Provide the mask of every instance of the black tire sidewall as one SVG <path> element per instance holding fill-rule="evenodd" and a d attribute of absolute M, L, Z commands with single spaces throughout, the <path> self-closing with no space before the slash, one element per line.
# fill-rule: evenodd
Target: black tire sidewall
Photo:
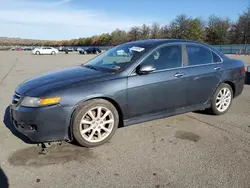
<path fill-rule="evenodd" d="M 221 84 L 220 84 L 218 88 L 216 90 L 213 96 L 211 106 L 211 112 L 215 115 L 221 115 L 226 113 L 230 108 L 232 104 L 233 98 L 233 91 L 230 85 L 229 85 L 225 83 Z M 216 99 L 218 94 L 222 88 L 228 88 L 230 90 L 231 94 L 231 100 L 230 104 L 226 110 L 222 112 L 218 111 L 216 107 Z"/>
<path fill-rule="evenodd" d="M 119 115 L 117 110 L 111 103 L 106 100 L 100 99 L 95 99 L 93 100 L 92 100 L 85 102 L 78 106 L 73 116 L 72 123 L 72 130 L 74 138 L 81 146 L 88 147 L 95 147 L 103 144 L 107 142 L 114 134 L 118 127 L 119 123 Z M 92 143 L 87 141 L 81 136 L 80 129 L 80 122 L 84 114 L 90 109 L 95 107 L 98 106 L 102 106 L 108 109 L 113 113 L 114 119 L 114 125 L 113 129 L 109 135 L 108 137 L 101 141 L 96 143 Z"/>

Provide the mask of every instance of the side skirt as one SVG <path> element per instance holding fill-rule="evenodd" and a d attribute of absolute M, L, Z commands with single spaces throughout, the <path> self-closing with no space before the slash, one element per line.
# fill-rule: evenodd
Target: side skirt
<path fill-rule="evenodd" d="M 212 105 L 208 104 L 201 104 L 203 105 L 198 105 L 187 107 L 180 108 L 172 110 L 167 110 L 160 112 L 152 114 L 149 114 L 130 119 L 124 120 L 124 126 L 128 126 L 133 124 L 137 124 L 140 123 L 154 120 L 159 119 L 160 119 L 173 116 L 175 115 L 182 114 L 189 112 L 198 111 L 196 110 L 206 109 L 210 107 Z"/>

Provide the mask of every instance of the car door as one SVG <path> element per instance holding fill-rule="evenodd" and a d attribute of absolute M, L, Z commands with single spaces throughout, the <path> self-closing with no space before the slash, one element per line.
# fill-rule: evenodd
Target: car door
<path fill-rule="evenodd" d="M 206 103 L 220 82 L 222 75 L 221 66 L 222 60 L 216 53 L 212 51 L 207 47 L 203 45 L 197 44 L 186 44 L 186 49 L 187 61 L 184 65 L 190 77 L 187 90 L 187 102 L 189 106 L 195 105 L 202 104 Z"/>
<path fill-rule="evenodd" d="M 52 48 L 51 47 L 47 47 L 46 50 L 46 54 L 51 54 L 52 50 Z"/>
<path fill-rule="evenodd" d="M 47 47 L 43 47 L 43 54 L 48 54 L 48 48 Z"/>
<path fill-rule="evenodd" d="M 45 47 L 41 47 L 40 49 L 40 53 L 43 54 L 47 53 L 46 52 Z"/>
<path fill-rule="evenodd" d="M 149 65 L 154 67 L 155 71 L 145 75 L 140 75 L 134 71 L 128 78 L 127 91 L 128 103 L 128 107 L 130 114 L 131 118 L 138 116 L 159 112 L 165 110 L 173 110 L 177 108 L 180 108 L 186 105 L 186 96 L 185 96 L 188 80 L 188 76 L 185 72 L 182 67 L 182 48 L 180 44 L 176 45 L 165 45 L 154 50 L 139 66 Z"/>

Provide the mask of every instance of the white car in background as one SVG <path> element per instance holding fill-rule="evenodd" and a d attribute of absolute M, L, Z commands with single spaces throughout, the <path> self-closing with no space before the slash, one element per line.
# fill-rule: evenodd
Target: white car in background
<path fill-rule="evenodd" d="M 32 50 L 32 54 L 38 55 L 42 54 L 40 55 L 44 54 L 47 54 L 54 55 L 58 53 L 60 51 L 58 49 L 51 47 L 41 47 L 39 48 L 34 48 L 36 49 Z"/>

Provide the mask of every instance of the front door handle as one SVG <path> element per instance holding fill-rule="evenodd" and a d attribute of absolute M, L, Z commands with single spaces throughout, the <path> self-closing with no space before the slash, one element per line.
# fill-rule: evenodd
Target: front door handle
<path fill-rule="evenodd" d="M 222 68 L 218 66 L 219 67 L 214 67 L 214 70 L 220 70 Z"/>
<path fill-rule="evenodd" d="M 184 73 L 180 72 L 179 72 L 174 75 L 174 76 L 179 78 L 185 75 Z"/>

